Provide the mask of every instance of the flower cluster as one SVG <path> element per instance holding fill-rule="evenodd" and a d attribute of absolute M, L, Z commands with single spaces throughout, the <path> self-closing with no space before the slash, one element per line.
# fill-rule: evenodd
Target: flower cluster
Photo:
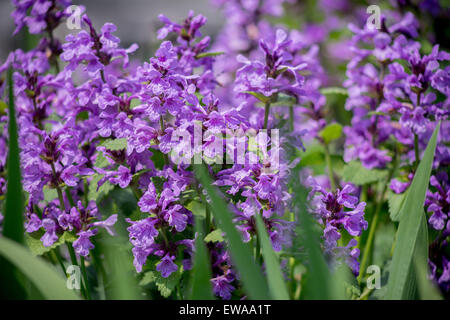
<path fill-rule="evenodd" d="M 320 185 L 311 175 L 306 182 L 312 188 L 308 198 L 311 199 L 311 209 L 324 229 L 323 234 L 325 252 L 340 257 L 344 256 L 349 266 L 355 275 L 359 275 L 359 263 L 357 259 L 360 253 L 358 248 L 349 249 L 356 246 L 358 241 L 351 239 L 346 247 L 337 247 L 338 240 L 342 237 L 341 231 L 346 230 L 351 237 L 359 237 L 363 230 L 367 230 L 368 224 L 364 217 L 365 202 L 358 203 L 358 198 L 354 194 L 356 188 L 350 184 L 345 185 L 342 189 L 338 189 L 334 192 L 327 192 L 324 186 Z M 345 209 L 351 209 L 346 211 Z"/>
<path fill-rule="evenodd" d="M 136 44 L 123 48 L 113 23 L 106 23 L 97 30 L 86 13 L 81 17 L 81 29 L 67 35 L 63 43 L 54 37 L 53 31 L 68 15 L 69 0 L 14 0 L 15 34 L 26 26 L 29 32 L 41 36 L 39 44 L 29 51 L 14 50 L 0 67 L 0 75 L 12 67 L 20 149 L 23 188 L 27 193 L 25 224 L 27 236 L 42 244 L 41 252 L 53 250 L 58 256 L 65 243 L 72 259 L 91 260 L 96 264 L 95 242 L 104 240 L 102 228 L 110 235 L 124 223 L 137 276 L 149 272 L 169 282 L 181 278 L 184 271 L 191 269 L 195 248 L 194 215 L 203 216 L 207 235 L 220 233 L 218 223 L 210 213 L 215 209 L 204 188 L 195 177 L 194 166 L 203 164 L 229 206 L 233 222 L 245 243 L 254 243 L 255 263 L 263 269 L 255 218 L 260 215 L 274 250 L 280 253 L 281 268 L 294 277 L 298 269 L 294 258 L 286 265 L 289 252 L 300 255 L 302 248 L 294 246 L 297 218 L 288 181 L 293 168 L 299 169 L 311 191 L 308 198 L 309 209 L 323 232 L 323 250 L 328 261 L 346 263 L 357 277 L 360 271 L 358 238 L 370 227 L 365 219 L 366 203 L 376 198 L 380 209 L 385 199 L 384 191 L 375 198 L 375 185 L 347 180 L 333 166 L 359 161 L 365 169 L 386 173 L 391 194 L 405 195 L 418 167 L 420 156 L 438 122 L 442 123 L 425 207 L 436 236 L 430 247 L 431 274 L 444 292 L 450 289 L 450 259 L 448 252 L 450 194 L 447 168 L 450 162 L 449 133 L 449 66 L 445 67 L 450 55 L 435 45 L 426 50 L 420 38 L 420 24 L 413 14 L 385 10 L 379 30 L 350 24 L 353 39 L 335 43 L 333 48 L 321 45 L 348 17 L 338 15 L 351 7 L 347 1 L 318 1 L 326 22 L 320 24 L 306 22 L 299 31 L 276 19 L 306 6 L 291 0 L 231 1 L 214 0 L 223 9 L 228 19 L 215 41 L 200 32 L 208 19 L 191 11 L 180 24 L 160 14 L 159 45 L 153 56 L 142 62 L 130 61 L 130 55 L 139 48 Z M 213 294 L 223 299 L 241 298 L 240 277 L 225 240 L 206 236 L 205 241 L 211 265 Z M 326 54 L 341 62 L 350 55 L 342 88 L 336 90 L 349 96 L 344 104 L 352 119 L 331 119 L 335 101 L 328 98 L 324 85 L 336 80 L 324 62 Z M 0 103 L 0 202 L 6 193 L 6 173 L 8 112 Z M 424 1 L 420 5 L 434 15 L 437 9 Z M 365 17 L 355 11 L 353 21 L 363 22 Z M 0 78 L 0 98 L 4 101 L 4 81 Z M 324 162 L 328 168 L 319 170 L 315 164 Z M 339 122 L 345 123 L 342 141 Z M 370 243 L 365 245 L 365 254 L 370 254 Z M 0 227 L 4 217 L 0 211 Z"/>

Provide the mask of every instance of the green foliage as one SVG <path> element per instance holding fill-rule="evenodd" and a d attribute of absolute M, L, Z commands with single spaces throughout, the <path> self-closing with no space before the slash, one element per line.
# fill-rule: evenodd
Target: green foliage
<path fill-rule="evenodd" d="M 186 205 L 186 209 L 190 210 L 194 215 L 195 216 L 197 216 L 205 218 L 206 216 L 206 212 L 205 205 L 199 201 L 193 200 Z"/>
<path fill-rule="evenodd" d="M 105 196 L 114 189 L 114 185 L 112 185 L 109 181 L 105 181 L 97 190 L 98 184 L 98 182 L 102 179 L 103 175 L 98 174 L 94 174 L 91 183 L 90 181 L 88 196 L 88 200 L 93 200 L 95 201 L 100 199 L 104 196 Z"/>
<path fill-rule="evenodd" d="M 386 299 L 409 299 L 414 298 L 414 290 L 411 289 L 412 283 L 415 283 L 415 277 L 410 275 L 414 269 L 414 260 L 416 255 L 418 265 L 427 262 L 427 249 L 428 243 L 423 231 L 426 227 L 425 215 L 423 208 L 426 192 L 428 188 L 438 133 L 440 125 L 438 124 L 430 140 L 408 191 L 400 216 L 400 220 L 389 279 Z"/>
<path fill-rule="evenodd" d="M 224 52 L 206 52 L 198 54 L 194 57 L 197 59 L 198 59 L 206 57 L 214 57 L 219 56 L 224 54 Z"/>
<path fill-rule="evenodd" d="M 32 254 L 36 256 L 38 255 L 42 255 L 63 244 L 67 242 L 72 243 L 78 238 L 70 232 L 64 232 L 59 238 L 53 245 L 49 247 L 45 247 L 40 239 L 44 231 L 39 231 L 35 235 L 31 235 L 27 233 L 25 236 L 25 241 Z"/>
<path fill-rule="evenodd" d="M 127 147 L 127 139 L 125 138 L 122 138 L 118 139 L 108 139 L 104 141 L 101 145 L 112 151 L 116 151 L 126 149 Z"/>
<path fill-rule="evenodd" d="M 338 87 L 327 87 L 329 88 L 324 88 L 320 89 L 320 93 L 324 95 L 341 95 L 348 96 L 348 92 L 347 89 Z"/>
<path fill-rule="evenodd" d="M 386 179 L 388 172 L 387 170 L 373 169 L 369 170 L 363 167 L 359 161 L 352 161 L 347 164 L 344 167 L 342 179 L 345 181 L 353 183 L 356 185 L 362 185 L 371 183 Z"/>
<path fill-rule="evenodd" d="M 21 175 L 19 155 L 18 136 L 18 131 L 15 113 L 14 95 L 13 91 L 12 68 L 8 69 L 9 119 L 9 131 L 7 169 L 7 186 L 5 206 L 5 214 L 3 224 L 3 235 L 17 242 L 22 243 L 24 230 L 23 215 L 24 206 L 22 194 Z"/>
<path fill-rule="evenodd" d="M 173 273 L 168 277 L 164 279 L 158 271 L 149 271 L 145 273 L 143 278 L 139 284 L 143 286 L 153 283 L 155 284 L 157 288 L 161 295 L 165 298 L 169 297 L 180 281 L 183 269 L 182 267 Z"/>
<path fill-rule="evenodd" d="M 333 123 L 328 125 L 323 129 L 319 132 L 319 136 L 323 139 L 326 144 L 329 144 L 331 141 L 336 140 L 341 137 L 342 131 L 342 127 L 343 126 L 338 123 Z"/>
<path fill-rule="evenodd" d="M 253 96 L 263 103 L 265 104 L 270 102 L 271 98 L 264 95 L 260 93 L 253 91 L 245 91 L 243 92 L 249 94 Z"/>
<path fill-rule="evenodd" d="M 295 212 L 297 217 L 296 221 L 300 221 L 296 225 L 296 236 L 302 238 L 295 241 L 304 245 L 303 251 L 305 252 L 307 261 L 307 278 L 304 283 L 303 296 L 306 299 L 330 299 L 332 296 L 332 288 L 330 282 L 331 276 L 320 246 L 320 235 L 316 231 L 315 224 L 312 217 L 307 211 L 306 205 L 307 191 L 298 179 L 291 179 L 292 191 L 296 195 L 293 199 L 293 203 L 296 211 Z M 292 177 L 298 177 L 298 168 L 293 173 Z"/>
<path fill-rule="evenodd" d="M 408 191 L 408 190 L 400 194 L 397 194 L 390 190 L 389 190 L 388 194 L 388 198 L 389 214 L 392 221 L 396 221 L 396 222 L 400 221 L 400 213 L 402 212 L 402 208 L 404 204 Z"/>
<path fill-rule="evenodd" d="M 211 273 L 211 269 L 210 260 L 207 249 L 203 240 L 204 235 L 203 226 L 203 220 L 196 216 L 195 227 L 197 234 L 195 241 L 195 249 L 193 266 L 192 273 L 193 275 L 191 289 L 192 287 L 191 299 L 196 300 L 209 300 L 213 299 L 211 282 L 210 280 L 212 276 Z"/>
<path fill-rule="evenodd" d="M 204 241 L 207 242 L 211 242 L 215 243 L 216 242 L 220 242 L 224 241 L 223 235 L 223 231 L 221 229 L 217 229 L 211 232 L 205 237 Z"/>
<path fill-rule="evenodd" d="M 0 255 L 4 257 L 8 260 L 28 278 L 37 288 L 44 297 L 48 299 L 69 300 L 75 300 L 80 299 L 73 290 L 67 288 L 66 282 L 54 269 L 51 265 L 39 258 L 34 256 L 22 246 L 6 238 L 0 238 Z"/>
<path fill-rule="evenodd" d="M 212 204 L 211 209 L 217 223 L 220 228 L 225 232 L 232 259 L 239 271 L 243 285 L 245 291 L 251 299 L 268 299 L 269 297 L 267 284 L 259 268 L 252 257 L 252 253 L 248 244 L 242 242 L 242 238 L 236 229 L 232 220 L 232 215 L 228 209 L 226 203 L 218 194 L 216 190 L 212 185 L 211 179 L 208 174 L 205 167 L 201 166 L 195 166 L 195 172 L 197 177 L 200 181 L 202 185 L 206 190 L 211 200 Z"/>
<path fill-rule="evenodd" d="M 264 223 L 260 215 L 256 213 L 254 216 L 256 220 L 258 237 L 261 244 L 262 253 L 263 255 L 267 272 L 268 285 L 273 298 L 279 300 L 288 300 L 289 296 L 287 290 L 283 276 L 277 256 L 272 248 L 272 244 L 266 231 Z"/>

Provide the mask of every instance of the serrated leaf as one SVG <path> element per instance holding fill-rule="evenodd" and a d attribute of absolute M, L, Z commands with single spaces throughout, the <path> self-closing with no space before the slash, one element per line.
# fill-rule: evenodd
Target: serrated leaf
<path fill-rule="evenodd" d="M 328 95 L 335 94 L 348 96 L 348 92 L 347 89 L 338 87 L 327 87 L 329 88 L 324 88 L 320 89 L 320 93 L 324 95 Z"/>
<path fill-rule="evenodd" d="M 388 203 L 390 219 L 393 221 L 400 221 L 400 217 L 401 209 L 404 204 L 408 190 L 400 194 L 396 194 L 391 190 L 389 190 L 388 195 Z"/>
<path fill-rule="evenodd" d="M 96 201 L 97 200 L 101 197 L 106 195 L 114 189 L 114 185 L 112 185 L 109 181 L 105 181 L 97 191 L 98 183 L 101 179 L 104 176 L 99 174 L 94 174 L 92 179 L 89 185 L 88 200 L 92 200 Z"/>
<path fill-rule="evenodd" d="M 362 185 L 371 183 L 386 179 L 388 173 L 387 170 L 373 169 L 369 170 L 363 167 L 359 161 L 352 161 L 344 166 L 343 175 L 343 180 L 347 182 L 351 182 L 357 185 Z"/>
<path fill-rule="evenodd" d="M 224 54 L 224 52 L 204 52 L 206 53 L 201 53 L 196 55 L 195 58 L 199 59 L 201 58 L 208 57 L 212 57 L 219 56 Z"/>
<path fill-rule="evenodd" d="M 409 189 L 403 206 L 397 234 L 397 239 L 393 256 L 392 267 L 389 277 L 386 299 L 412 299 L 411 290 L 407 289 L 411 287 L 411 282 L 415 282 L 414 277 L 411 281 L 411 274 L 410 270 L 414 268 L 414 258 L 417 248 L 423 247 L 427 247 L 427 242 L 421 234 L 421 225 L 426 224 L 425 215 L 423 207 L 431 173 L 432 166 L 440 124 L 440 122 L 436 127 L 424 153 Z M 421 261 L 417 263 L 426 263 L 426 258 L 421 254 Z"/>
<path fill-rule="evenodd" d="M 63 244 L 67 242 L 71 243 L 75 241 L 77 238 L 75 235 L 69 232 L 64 232 L 59 238 L 53 245 L 49 247 L 45 247 L 40 239 L 40 237 L 36 238 L 26 233 L 25 237 L 25 241 L 32 254 L 36 256 L 38 255 L 42 255 Z"/>
<path fill-rule="evenodd" d="M 127 147 L 127 139 L 125 138 L 122 138 L 118 139 L 108 139 L 104 141 L 101 145 L 112 151 L 116 151 L 126 149 Z"/>
<path fill-rule="evenodd" d="M 164 279 L 158 271 L 149 271 L 145 273 L 143 278 L 140 283 L 140 285 L 146 285 L 154 282 L 156 286 L 161 295 L 165 298 L 169 297 L 177 285 L 180 280 L 183 268 L 182 267 L 173 273 L 168 277 Z"/>
<path fill-rule="evenodd" d="M 110 163 L 106 157 L 104 156 L 102 152 L 99 152 L 97 155 L 97 157 L 94 166 L 100 168 L 104 168 L 109 165 L 110 165 Z"/>
<path fill-rule="evenodd" d="M 341 136 L 342 132 L 342 127 L 343 126 L 338 123 L 333 123 L 328 125 L 323 129 L 319 132 L 319 136 L 321 136 L 326 144 L 328 144 L 332 141 L 337 139 Z"/>
<path fill-rule="evenodd" d="M 204 241 L 207 242 L 211 242 L 215 243 L 216 242 L 220 242 L 224 241 L 223 235 L 223 231 L 221 229 L 217 229 L 211 232 L 205 237 Z"/>

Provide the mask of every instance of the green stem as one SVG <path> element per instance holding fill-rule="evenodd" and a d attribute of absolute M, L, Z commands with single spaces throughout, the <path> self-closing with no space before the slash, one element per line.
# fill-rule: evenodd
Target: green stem
<path fill-rule="evenodd" d="M 87 274 L 85 266 L 85 260 L 83 256 L 80 256 L 80 262 L 83 279 L 85 289 L 86 297 L 89 300 L 91 300 L 90 292 L 89 287 L 88 281 Z"/>
<path fill-rule="evenodd" d="M 60 255 L 56 247 L 55 249 L 50 251 L 52 256 L 54 257 L 60 266 L 62 270 L 64 275 L 66 275 L 66 270 L 64 266 L 64 264 Z"/>
<path fill-rule="evenodd" d="M 73 266 L 79 266 L 78 262 L 77 261 L 76 255 L 73 247 L 72 244 L 67 242 L 66 244 L 70 257 Z M 84 297 L 87 298 L 87 295 L 86 290 L 83 284 L 81 284 L 81 290 Z"/>
<path fill-rule="evenodd" d="M 290 132 L 293 132 L 294 130 L 294 109 L 293 105 L 290 105 L 289 108 L 289 128 Z"/>
<path fill-rule="evenodd" d="M 56 189 L 57 191 L 58 197 L 60 204 L 60 206 L 64 213 L 66 210 L 63 196 L 62 191 L 60 187 L 56 181 Z M 51 165 L 52 173 L 55 179 L 55 181 L 57 177 L 56 173 L 56 170 L 54 164 L 55 163 L 51 163 Z"/>
<path fill-rule="evenodd" d="M 326 164 L 327 164 L 328 172 L 331 188 L 333 192 L 336 190 L 336 183 L 334 178 L 334 174 L 333 172 L 331 158 L 328 145 L 326 144 L 324 144 L 324 148 Z"/>
<path fill-rule="evenodd" d="M 418 135 L 416 134 L 414 134 L 414 142 L 415 158 L 415 162 L 414 166 L 415 170 L 417 170 L 420 160 L 419 150 L 419 146 Z"/>
<path fill-rule="evenodd" d="M 264 125 L 263 129 L 267 129 L 268 125 L 268 120 L 270 109 L 270 103 L 266 103 L 265 106 L 264 123 Z"/>
<path fill-rule="evenodd" d="M 388 177 L 383 186 L 378 198 L 375 210 L 370 226 L 369 233 L 366 244 L 364 250 L 363 256 L 361 261 L 360 270 L 358 278 L 358 283 L 360 283 L 364 275 L 372 249 L 375 233 L 381 210 L 384 201 L 385 194 L 387 190 L 388 184 L 392 177 L 394 171 L 396 167 L 396 160 L 394 157 L 394 164 L 389 172 Z"/>

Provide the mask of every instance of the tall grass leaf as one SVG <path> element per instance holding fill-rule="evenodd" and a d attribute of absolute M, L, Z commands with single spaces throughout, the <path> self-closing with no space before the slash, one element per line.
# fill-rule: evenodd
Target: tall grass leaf
<path fill-rule="evenodd" d="M 422 217 L 420 232 L 419 236 L 420 240 L 417 245 L 413 259 L 414 270 L 413 274 L 415 277 L 414 281 L 416 284 L 418 295 L 422 300 L 442 300 L 439 290 L 434 283 L 431 282 L 429 278 L 428 257 L 428 229 L 426 217 L 424 214 Z"/>
<path fill-rule="evenodd" d="M 71 300 L 78 300 L 79 298 L 72 289 L 67 289 L 66 282 L 52 266 L 40 258 L 34 256 L 24 247 L 11 240 L 4 238 L 0 238 L 0 255 L 7 259 L 27 277 L 37 288 L 46 299 Z"/>
<path fill-rule="evenodd" d="M 7 171 L 7 186 L 5 208 L 5 215 L 3 225 L 3 235 L 8 238 L 20 243 L 23 243 L 24 228 L 23 215 L 23 204 L 21 178 L 19 156 L 17 125 L 15 114 L 14 95 L 13 91 L 12 70 L 11 67 L 8 71 L 9 101 L 9 122 L 8 126 L 9 132 L 8 150 Z"/>
<path fill-rule="evenodd" d="M 141 289 L 138 284 L 137 280 L 134 276 L 135 272 L 132 262 L 132 258 L 127 235 L 126 232 L 126 226 L 124 220 L 124 216 L 120 213 L 115 228 L 117 235 L 112 238 L 102 230 L 101 232 L 103 236 L 98 242 L 100 254 L 104 254 L 105 258 L 105 266 L 108 267 L 106 277 L 107 275 L 109 284 L 107 298 L 115 300 L 135 300 L 142 299 Z"/>
<path fill-rule="evenodd" d="M 211 276 L 211 272 L 210 259 L 209 260 L 207 249 L 204 242 L 203 220 L 196 216 L 195 222 L 195 226 L 197 234 L 195 242 L 195 250 L 193 266 L 192 273 L 193 273 L 191 299 L 194 300 L 213 300 L 211 281 L 210 283 Z"/>
<path fill-rule="evenodd" d="M 23 223 L 23 204 L 19 157 L 18 137 L 15 110 L 13 83 L 12 77 L 13 69 L 9 68 L 7 77 L 9 102 L 8 107 L 9 121 L 8 128 L 9 132 L 8 147 L 8 157 L 6 166 L 7 170 L 7 186 L 3 226 L 3 235 L 19 243 L 23 243 L 24 228 Z M 14 266 L 3 258 L 0 258 L 0 281 L 2 284 L 0 290 L 5 297 L 9 299 L 24 299 L 26 295 L 24 288 L 25 284 L 22 276 Z"/>
<path fill-rule="evenodd" d="M 244 243 L 241 236 L 236 229 L 232 220 L 233 214 L 230 212 L 224 199 L 220 197 L 216 190 L 212 185 L 212 182 L 204 166 L 195 166 L 195 172 L 202 185 L 206 190 L 212 202 L 212 212 L 219 226 L 226 234 L 232 259 L 239 272 L 245 291 L 251 299 L 262 300 L 266 300 L 272 298 L 269 294 L 268 287 L 260 268 L 256 264 L 252 256 L 251 250 L 248 244 Z"/>
<path fill-rule="evenodd" d="M 270 240 L 264 225 L 264 222 L 259 214 L 255 214 L 257 229 L 258 236 L 261 243 L 262 254 L 264 258 L 267 275 L 268 284 L 271 294 L 274 299 L 281 300 L 288 300 L 289 297 L 281 269 L 279 263 L 278 258 L 274 251 Z"/>
<path fill-rule="evenodd" d="M 330 272 L 320 248 L 320 236 L 314 230 L 315 225 L 312 217 L 307 211 L 306 205 L 307 199 L 307 191 L 300 182 L 298 169 L 292 171 L 291 185 L 294 196 L 293 201 L 295 212 L 299 222 L 296 226 L 296 232 L 297 236 L 302 238 L 299 242 L 303 244 L 303 248 L 305 252 L 307 261 L 308 278 L 306 279 L 303 297 L 306 299 L 311 299 L 315 300 L 322 299 L 331 299 L 333 296 L 333 289 L 329 281 L 331 279 Z"/>
<path fill-rule="evenodd" d="M 424 212 L 423 207 L 429 182 L 440 124 L 438 124 L 435 129 L 416 172 L 401 210 L 400 216 L 400 220 L 397 237 L 388 284 L 386 299 L 413 299 L 413 290 L 407 290 L 411 285 L 410 281 L 415 282 L 415 277 L 411 277 L 411 272 L 414 268 L 414 256 L 417 248 L 421 246 L 427 245 L 426 240 L 420 234 L 422 221 L 424 217 Z M 421 258 L 426 260 L 426 257 Z"/>

